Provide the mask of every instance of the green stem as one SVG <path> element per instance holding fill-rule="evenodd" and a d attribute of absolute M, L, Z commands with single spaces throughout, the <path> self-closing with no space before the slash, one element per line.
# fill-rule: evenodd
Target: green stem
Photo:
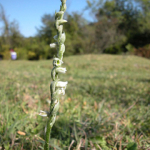
<path fill-rule="evenodd" d="M 49 120 L 47 122 L 47 126 L 45 139 L 45 143 L 44 150 L 49 150 L 49 141 L 52 127 L 50 124 L 52 122 L 52 118 L 55 117 L 51 115 L 49 118 Z"/>

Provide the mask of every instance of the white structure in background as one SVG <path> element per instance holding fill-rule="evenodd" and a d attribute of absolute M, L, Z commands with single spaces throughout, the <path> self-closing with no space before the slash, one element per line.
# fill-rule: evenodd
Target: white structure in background
<path fill-rule="evenodd" d="M 11 58 L 12 60 L 16 60 L 17 58 L 17 53 L 15 52 L 11 52 Z"/>

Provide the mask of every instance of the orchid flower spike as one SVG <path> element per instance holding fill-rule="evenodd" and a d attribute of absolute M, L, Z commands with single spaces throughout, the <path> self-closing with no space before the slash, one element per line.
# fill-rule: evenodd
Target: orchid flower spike
<path fill-rule="evenodd" d="M 61 3 L 60 11 L 55 13 L 55 23 L 54 27 L 55 27 L 57 31 L 57 35 L 54 36 L 55 43 L 51 43 L 50 46 L 50 48 L 56 48 L 57 52 L 57 57 L 55 58 L 53 58 L 53 68 L 51 72 L 52 81 L 50 85 L 51 96 L 50 109 L 49 113 L 48 113 L 44 111 L 40 111 L 39 115 L 43 116 L 44 117 L 48 117 L 47 125 L 46 126 L 45 131 L 46 133 L 44 150 L 49 150 L 49 143 L 50 135 L 52 127 L 55 122 L 57 112 L 59 108 L 59 96 L 60 94 L 64 95 L 65 94 L 65 90 L 67 86 L 68 82 L 66 81 L 60 81 L 58 77 L 60 73 L 66 73 L 66 68 L 62 67 L 63 61 L 62 62 L 64 51 L 65 53 L 65 46 L 64 41 L 65 43 L 66 37 L 65 32 L 63 32 L 63 24 L 67 22 L 67 20 L 64 20 L 63 17 L 66 10 L 66 0 L 61 0 L 62 4 Z"/>

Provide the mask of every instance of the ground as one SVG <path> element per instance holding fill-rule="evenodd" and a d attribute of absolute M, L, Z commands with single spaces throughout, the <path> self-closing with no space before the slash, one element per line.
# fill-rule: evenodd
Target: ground
<path fill-rule="evenodd" d="M 78 56 L 72 56 L 64 58 L 64 62 L 63 66 L 67 68 L 67 73 L 59 76 L 62 81 L 68 81 L 68 84 L 65 96 L 60 97 L 60 108 L 52 131 L 50 143 L 52 149 L 60 149 L 65 150 L 83 149 L 92 150 L 96 149 L 105 150 L 110 149 L 117 150 L 132 150 L 137 149 L 142 150 L 146 150 L 150 148 L 150 130 L 149 126 L 150 122 L 150 60 L 141 57 L 122 55 L 82 55 Z M 0 61 L 0 149 L 42 149 L 44 142 L 44 130 L 47 119 L 37 115 L 40 110 L 49 110 L 49 106 L 50 94 L 49 87 L 51 79 L 52 60 L 34 61 L 18 61 Z"/>

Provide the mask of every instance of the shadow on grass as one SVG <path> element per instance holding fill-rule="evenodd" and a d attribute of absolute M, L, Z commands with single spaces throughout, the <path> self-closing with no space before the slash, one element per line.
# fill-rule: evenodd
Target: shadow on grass
<path fill-rule="evenodd" d="M 146 83 L 150 83 L 150 79 L 138 79 L 140 80 L 136 80 L 138 81 Z"/>
<path fill-rule="evenodd" d="M 85 122 L 74 121 L 77 119 L 73 118 L 69 120 L 62 117 L 58 119 L 54 125 L 51 136 L 51 142 L 59 144 L 59 148 L 60 147 L 64 150 L 68 150 L 69 147 L 72 142 L 73 142 L 70 149 L 73 150 L 73 149 L 78 147 L 78 146 L 82 139 L 82 145 L 81 143 L 80 148 L 82 148 L 90 150 L 90 140 L 94 139 L 95 137 L 99 137 L 101 138 L 104 133 L 107 134 L 113 130 L 114 126 L 114 125 L 109 123 L 105 124 L 105 125 L 93 120 L 89 118 L 86 119 Z M 107 127 L 107 128 L 104 127 L 108 126 Z"/>
<path fill-rule="evenodd" d="M 70 91 L 68 95 L 71 96 L 73 92 L 74 93 L 77 93 L 83 96 L 84 97 L 92 97 L 90 98 L 97 100 L 95 101 L 100 101 L 104 99 L 108 102 L 113 100 L 113 104 L 115 105 L 117 104 L 121 104 L 125 107 L 129 107 L 133 102 L 138 100 L 139 101 L 141 100 L 143 104 L 148 105 L 150 97 L 150 95 L 148 95 L 148 89 L 144 90 L 145 89 L 137 88 L 136 86 L 128 85 L 130 84 L 120 83 L 115 83 L 112 81 L 113 82 L 109 85 L 108 86 L 106 81 L 106 84 L 101 84 L 101 81 L 95 85 L 91 83 L 92 84 L 86 84 L 86 82 L 81 82 L 80 84 L 76 85 L 76 88 L 71 88 L 70 86 L 69 91 Z"/>

